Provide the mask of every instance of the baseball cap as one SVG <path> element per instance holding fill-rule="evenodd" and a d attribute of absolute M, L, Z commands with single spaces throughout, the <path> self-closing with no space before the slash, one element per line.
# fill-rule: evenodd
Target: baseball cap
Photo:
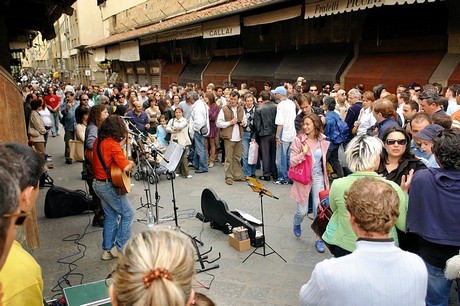
<path fill-rule="evenodd" d="M 280 86 L 276 87 L 274 90 L 270 91 L 274 94 L 280 94 L 284 96 L 286 96 L 287 93 L 285 88 L 283 86 Z"/>
<path fill-rule="evenodd" d="M 444 129 L 443 127 L 437 124 L 429 124 L 422 130 L 418 133 L 415 134 L 414 137 L 431 142 L 432 144 L 434 141 L 434 139 L 438 133 Z"/>

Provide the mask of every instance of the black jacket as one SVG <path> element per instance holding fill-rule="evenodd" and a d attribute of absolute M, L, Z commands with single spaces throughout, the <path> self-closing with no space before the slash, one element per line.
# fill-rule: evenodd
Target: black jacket
<path fill-rule="evenodd" d="M 407 175 L 412 168 L 415 172 L 422 169 L 426 169 L 426 167 L 421 160 L 415 157 L 414 158 L 406 159 L 400 162 L 398 167 L 392 171 L 388 173 L 384 160 L 382 158 L 377 173 L 383 175 L 387 179 L 392 181 L 399 185 L 401 184 L 401 180 L 403 175 Z"/>
<path fill-rule="evenodd" d="M 260 107 L 255 110 L 254 117 L 254 126 L 256 134 L 259 137 L 273 135 L 275 135 L 277 127 L 275 121 L 277 111 L 277 107 L 275 103 L 270 101 L 265 103 Z"/>

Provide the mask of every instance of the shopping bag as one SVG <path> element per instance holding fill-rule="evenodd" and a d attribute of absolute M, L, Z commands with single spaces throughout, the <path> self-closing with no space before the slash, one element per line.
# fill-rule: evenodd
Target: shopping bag
<path fill-rule="evenodd" d="M 248 160 L 248 164 L 250 165 L 254 165 L 257 163 L 258 157 L 259 146 L 255 141 L 251 141 L 249 145 Z"/>

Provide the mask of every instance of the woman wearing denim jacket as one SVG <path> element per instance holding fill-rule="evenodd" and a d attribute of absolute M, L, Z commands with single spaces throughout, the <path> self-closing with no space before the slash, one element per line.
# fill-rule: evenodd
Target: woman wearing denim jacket
<path fill-rule="evenodd" d="M 325 189 L 329 189 L 329 183 L 326 165 L 326 155 L 330 144 L 322 133 L 322 123 L 320 118 L 314 114 L 307 114 L 303 119 L 302 129 L 294 139 L 291 146 L 290 162 L 292 167 L 304 162 L 308 155 L 311 159 L 312 170 L 311 168 L 311 180 L 307 186 L 295 180 L 290 192 L 290 197 L 298 203 L 294 214 L 293 227 L 293 231 L 296 237 L 301 237 L 301 224 L 308 211 L 308 201 L 310 192 L 312 192 L 313 200 L 313 214 L 316 218 L 317 206 L 319 202 L 319 192 Z M 317 251 L 321 253 L 325 252 L 324 244 L 320 237 L 317 237 L 315 244 Z"/>

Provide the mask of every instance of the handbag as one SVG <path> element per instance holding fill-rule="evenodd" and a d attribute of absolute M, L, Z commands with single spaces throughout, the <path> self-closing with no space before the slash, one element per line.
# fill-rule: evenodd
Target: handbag
<path fill-rule="evenodd" d="M 250 142 L 249 146 L 248 155 L 248 164 L 250 165 L 254 165 L 256 164 L 258 159 L 258 155 L 259 145 L 254 141 L 255 142 Z"/>
<path fill-rule="evenodd" d="M 311 180 L 311 155 L 306 155 L 304 161 L 294 166 L 290 166 L 289 169 L 288 174 L 288 178 L 305 185 L 308 185 Z"/>
<path fill-rule="evenodd" d="M 69 140 L 70 156 L 71 159 L 77 161 L 84 161 L 85 157 L 84 156 L 84 144 L 82 141 L 76 140 Z"/>
<path fill-rule="evenodd" d="M 204 136 L 208 135 L 209 132 L 206 124 L 200 129 L 200 133 L 203 137 Z"/>
<path fill-rule="evenodd" d="M 171 140 L 171 136 L 172 136 L 171 132 L 167 132 L 164 138 L 167 142 L 170 142 Z M 168 128 L 170 125 L 171 129 L 172 129 L 174 125 L 174 118 L 170 119 L 172 120 L 172 123 L 169 125 L 168 123 Z"/>
<path fill-rule="evenodd" d="M 313 230 L 318 237 L 323 237 L 322 236 L 326 230 L 328 224 L 331 217 L 333 213 L 330 208 L 329 201 L 329 190 L 323 190 L 319 192 L 320 202 L 317 208 L 317 215 L 311 225 L 311 229 Z"/>

